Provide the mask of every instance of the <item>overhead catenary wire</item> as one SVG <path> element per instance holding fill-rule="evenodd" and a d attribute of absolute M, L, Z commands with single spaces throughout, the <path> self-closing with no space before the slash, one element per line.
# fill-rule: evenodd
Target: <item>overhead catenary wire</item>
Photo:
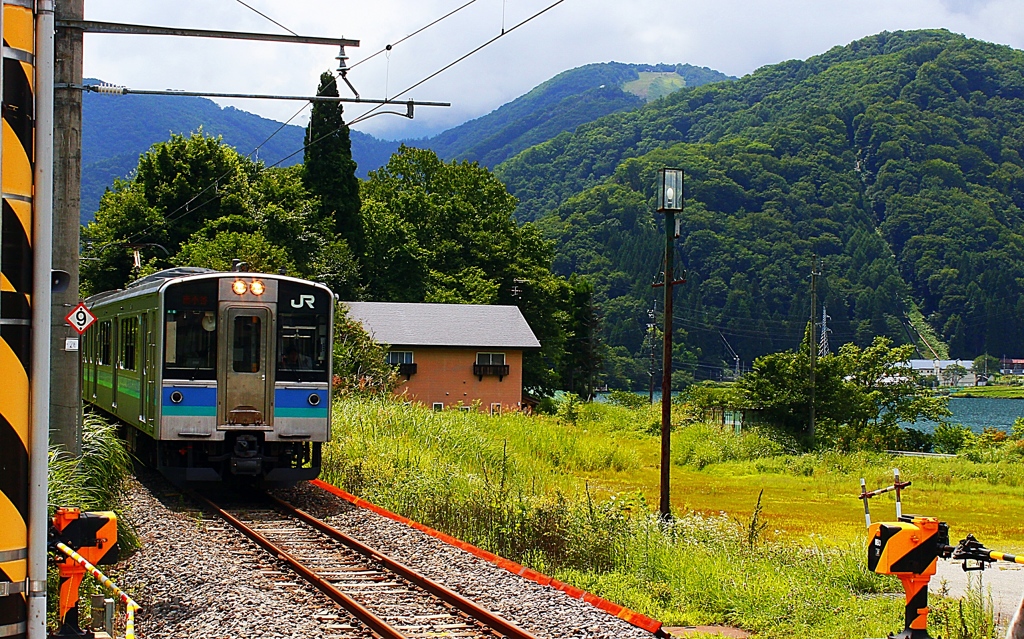
<path fill-rule="evenodd" d="M 387 45 L 378 51 L 349 66 L 349 70 L 351 70 L 383 53 L 391 51 L 397 45 L 413 37 L 448 18 L 478 1 L 476 0 L 470 0 L 446 14 L 436 19 L 430 23 L 394 42 Z"/>
<path fill-rule="evenodd" d="M 402 96 L 432 79 L 502 38 L 558 6 L 567 0 L 556 0 L 556 1 L 497 35 L 438 70 L 394 95 L 394 99 Z M 380 109 L 383 105 L 378 106 L 349 122 L 347 126 L 351 126 L 370 117 L 373 113 Z"/>
<path fill-rule="evenodd" d="M 298 38 L 298 34 L 274 19 L 253 7 L 242 0 L 235 0 L 240 4 L 261 16 L 277 26 L 283 29 Z"/>

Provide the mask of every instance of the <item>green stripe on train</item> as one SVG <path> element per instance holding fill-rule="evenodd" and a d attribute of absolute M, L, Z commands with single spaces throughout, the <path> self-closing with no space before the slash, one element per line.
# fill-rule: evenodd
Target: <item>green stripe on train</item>
<path fill-rule="evenodd" d="M 162 410 L 163 416 L 213 417 L 216 417 L 216 406 L 193 406 L 165 405 Z"/>
<path fill-rule="evenodd" d="M 275 418 L 317 418 L 326 419 L 328 415 L 326 408 L 276 408 L 274 412 Z"/>

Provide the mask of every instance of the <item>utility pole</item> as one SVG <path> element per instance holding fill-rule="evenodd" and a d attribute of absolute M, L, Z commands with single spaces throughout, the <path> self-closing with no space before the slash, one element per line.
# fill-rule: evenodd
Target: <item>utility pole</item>
<path fill-rule="evenodd" d="M 811 285 L 810 334 L 808 345 L 810 367 L 810 388 L 809 433 L 810 441 L 814 440 L 816 427 L 815 422 L 815 373 L 817 353 L 816 324 L 817 289 L 817 279 L 820 274 L 818 257 L 815 255 L 812 262 Z"/>
<path fill-rule="evenodd" d="M 649 403 L 653 405 L 653 398 L 655 386 L 656 358 L 655 330 L 656 308 L 656 299 L 653 307 L 648 310 L 649 323 L 647 325 L 647 338 L 650 344 L 649 381 Z"/>
<path fill-rule="evenodd" d="M 679 234 L 674 213 L 683 211 L 683 171 L 679 169 L 660 169 L 658 173 L 659 177 L 658 200 L 658 211 L 665 213 L 664 302 L 664 316 L 661 441 L 660 472 L 660 516 L 664 519 L 671 517 L 670 495 L 671 441 L 671 389 L 672 367 L 673 291 L 674 284 L 681 283 L 674 280 L 674 243 Z"/>
<path fill-rule="evenodd" d="M 80 456 L 82 447 L 79 351 L 65 351 L 65 338 L 78 337 L 63 319 L 69 310 L 79 302 L 80 197 L 81 175 L 82 91 L 70 87 L 81 87 L 83 77 L 83 29 L 61 25 L 55 33 L 54 149 L 53 264 L 54 269 L 66 271 L 71 277 L 65 292 L 53 293 L 51 308 L 51 358 L 50 433 L 51 443 L 59 445 L 75 456 Z M 84 0 L 62 0 L 56 3 L 55 16 L 58 21 L 84 20 Z"/>

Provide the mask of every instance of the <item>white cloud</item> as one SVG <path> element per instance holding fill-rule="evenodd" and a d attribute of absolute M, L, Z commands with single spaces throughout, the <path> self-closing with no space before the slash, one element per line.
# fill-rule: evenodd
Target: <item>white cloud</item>
<path fill-rule="evenodd" d="M 490 111 L 564 70 L 592 62 L 687 62 L 739 76 L 784 59 L 804 58 L 883 30 L 942 28 L 1020 48 L 1024 45 L 1024 5 L 1014 0 L 863 0 L 859 2 L 808 0 L 569 0 L 408 94 L 415 99 L 453 102 L 451 109 L 418 109 L 415 122 L 392 116 L 374 117 L 356 128 L 385 137 L 416 136 L 436 132 Z M 336 51 L 328 47 L 158 37 L 86 34 L 85 74 L 134 88 L 165 88 L 246 93 L 311 94 L 321 71 L 334 68 Z M 350 77 L 363 97 L 392 96 L 501 32 L 503 10 L 506 29 L 548 5 L 553 0 L 478 0 L 452 17 L 353 70 Z M 289 0 L 245 0 L 250 4 L 301 35 L 343 36 L 362 40 L 362 47 L 348 50 L 351 65 L 463 4 L 467 0 Z M 179 0 L 174 3 L 156 0 L 87 0 L 87 19 L 241 31 L 280 32 L 279 28 L 233 0 Z M 290 102 L 234 101 L 234 106 L 279 120 L 289 118 L 301 105 Z M 362 112 L 362 107 L 348 107 L 350 117 Z M 305 113 L 296 122 L 305 123 Z"/>

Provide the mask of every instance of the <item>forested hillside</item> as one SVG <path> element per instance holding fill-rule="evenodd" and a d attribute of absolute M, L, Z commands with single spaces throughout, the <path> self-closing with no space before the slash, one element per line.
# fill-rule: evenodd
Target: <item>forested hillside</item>
<path fill-rule="evenodd" d="M 566 71 L 543 83 L 526 94 L 488 114 L 415 144 L 434 151 L 443 158 L 475 161 L 485 166 L 492 167 L 531 146 L 547 141 L 561 133 L 574 131 L 578 126 L 616 112 L 636 109 L 644 104 L 648 88 L 659 78 L 646 79 L 642 75 L 658 74 L 671 77 L 675 82 L 660 91 L 668 93 L 682 86 L 696 87 L 704 84 L 733 79 L 717 71 L 685 64 L 673 65 L 646 65 L 611 62 L 587 65 Z"/>
<path fill-rule="evenodd" d="M 202 128 L 206 135 L 222 136 L 226 144 L 269 165 L 290 166 L 301 162 L 304 128 L 270 120 L 232 107 L 222 108 L 211 100 L 197 97 L 136 95 L 112 96 L 85 92 L 83 110 L 82 223 L 91 221 L 104 191 L 117 178 L 127 177 L 151 145 L 167 140 L 171 134 L 188 135 Z M 628 84 L 631 91 L 658 93 L 730 78 L 714 70 L 687 65 L 632 65 L 610 63 L 589 65 L 564 72 L 494 112 L 433 137 L 406 143 L 434 151 L 444 159 L 470 159 L 491 167 L 526 148 L 611 113 L 644 105 L 644 98 L 621 88 Z M 384 166 L 403 141 L 382 140 L 358 131 L 351 131 L 352 149 L 359 178 L 366 178 L 369 172 Z M 640 76 L 654 72 L 669 78 L 645 78 Z M 98 84 L 99 80 L 89 79 L 86 84 Z"/>
<path fill-rule="evenodd" d="M 710 367 L 732 367 L 726 339 L 743 360 L 800 343 L 809 313 L 809 275 L 814 254 L 825 260 L 820 296 L 828 310 L 831 343 L 869 343 L 874 335 L 888 335 L 898 343 L 913 341 L 930 357 L 913 326 L 927 333 L 929 328 L 948 342 L 951 357 L 972 358 L 981 353 L 1024 354 L 1024 159 L 1024 52 L 940 31 L 882 33 L 803 61 L 789 61 L 763 68 L 739 80 L 685 89 L 637 110 L 613 114 L 527 150 L 498 167 L 498 173 L 519 200 L 519 219 L 538 220 L 548 237 L 557 240 L 556 270 L 591 276 L 603 315 L 613 384 L 646 380 L 644 336 L 654 292 L 648 287 L 659 269 L 662 232 L 653 205 L 654 172 L 661 166 L 681 166 L 688 174 L 679 255 L 688 273 L 677 313 L 682 367 L 703 377 Z"/>

